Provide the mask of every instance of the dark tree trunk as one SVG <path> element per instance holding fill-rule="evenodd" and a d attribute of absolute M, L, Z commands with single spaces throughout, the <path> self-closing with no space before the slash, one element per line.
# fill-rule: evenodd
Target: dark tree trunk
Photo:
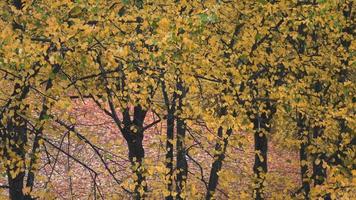
<path fill-rule="evenodd" d="M 309 145 L 309 129 L 306 124 L 306 120 L 301 113 L 298 113 L 297 120 L 298 134 L 299 136 L 301 141 L 300 152 L 299 157 L 300 155 L 300 163 L 301 181 L 302 185 L 301 190 L 300 190 L 304 198 L 304 199 L 309 200 L 310 198 L 310 182 L 308 174 L 308 157 L 307 148 Z"/>
<path fill-rule="evenodd" d="M 34 141 L 32 146 L 32 150 L 30 156 L 31 156 L 29 168 L 28 166 L 28 172 L 26 184 L 26 187 L 29 187 L 32 192 L 35 180 L 35 175 L 33 167 L 37 160 L 38 159 L 36 154 L 40 147 L 40 143 L 39 142 L 43 132 L 43 127 L 44 126 L 40 127 L 38 131 L 35 132 Z M 43 100 L 42 105 L 42 109 L 39 116 L 39 120 L 42 121 L 44 120 L 46 116 L 48 111 L 47 101 L 44 97 Z M 50 77 L 47 81 L 45 91 L 47 91 L 51 89 L 53 85 L 53 78 Z M 55 75 L 56 74 L 60 71 L 60 65 L 56 64 L 55 64 L 53 65 L 52 66 L 52 71 Z M 27 197 L 29 197 L 28 194 Z"/>
<path fill-rule="evenodd" d="M 30 197 L 26 198 L 23 192 L 25 173 L 25 146 L 27 142 L 27 126 L 25 122 L 16 112 L 19 110 L 17 106 L 12 108 L 15 113 L 13 117 L 7 123 L 5 130 L 3 131 L 4 137 L 8 140 L 9 144 L 5 144 L 4 152 L 6 159 L 10 161 L 10 165 L 6 164 L 6 171 L 8 179 L 9 191 L 9 196 L 11 200 L 20 200 L 31 199 Z M 26 97 L 29 91 L 28 85 L 26 88 L 22 88 L 20 97 L 17 100 L 21 101 Z M 18 10 L 22 9 L 22 0 L 13 0 L 12 3 Z M 18 95 L 16 90 L 21 88 L 19 84 L 15 84 L 15 88 L 13 96 Z M 18 160 L 14 162 L 14 158 L 9 156 L 9 151 L 13 152 L 18 159 Z M 16 172 L 14 177 L 11 172 Z M 20 164 L 21 168 L 18 164 Z M 6 145 L 8 148 L 7 150 Z"/>
<path fill-rule="evenodd" d="M 8 160 L 10 160 L 10 165 L 6 164 L 6 170 L 8 179 L 9 189 L 9 195 L 11 200 L 20 200 L 31 199 L 30 197 L 26 198 L 23 192 L 24 185 L 25 171 L 25 146 L 27 142 L 27 128 L 26 124 L 21 117 L 15 114 L 14 119 L 17 123 L 9 122 L 6 131 L 7 139 L 12 142 L 8 146 L 9 149 L 5 149 L 5 154 Z M 9 151 L 13 152 L 18 159 L 16 162 L 14 157 L 9 155 Z M 15 171 L 16 173 L 12 175 Z"/>
<path fill-rule="evenodd" d="M 133 172 L 137 178 L 135 181 L 134 199 L 138 200 L 145 198 L 145 194 L 147 191 L 147 186 L 146 181 L 145 170 L 143 165 L 145 153 L 143 146 L 144 128 L 144 121 L 147 111 L 140 106 L 134 106 L 134 113 L 132 121 L 129 112 L 129 108 L 126 108 L 123 113 L 123 125 L 124 123 L 123 131 L 123 135 L 128 145 L 129 159 L 131 163 Z"/>
<path fill-rule="evenodd" d="M 108 101 L 111 112 L 110 116 L 113 118 L 117 126 L 120 130 L 127 143 L 128 147 L 128 156 L 131 163 L 132 170 L 136 177 L 135 182 L 135 188 L 133 193 L 134 199 L 139 200 L 144 199 L 147 191 L 146 175 L 144 165 L 143 165 L 145 154 L 143 146 L 144 130 L 145 132 L 144 122 L 147 112 L 143 107 L 139 105 L 135 105 L 134 108 L 133 119 L 131 120 L 130 112 L 130 108 L 126 107 L 121 113 L 123 117 L 122 123 L 117 114 L 113 100 L 113 92 L 107 86 L 109 85 L 104 68 L 101 61 L 101 57 L 97 55 L 97 63 L 99 64 L 99 68 L 102 74 L 101 77 L 103 82 L 106 86 L 106 92 L 108 95 Z M 117 87 L 120 90 L 125 91 L 126 79 L 124 74 L 122 78 L 117 80 Z M 124 98 L 128 98 L 127 96 Z"/>
<path fill-rule="evenodd" d="M 322 185 L 324 182 L 326 178 L 326 169 L 322 166 L 326 159 L 326 157 L 324 153 L 317 153 L 313 155 L 313 173 L 312 177 L 314 181 L 314 185 Z M 313 128 L 313 138 L 316 139 L 320 137 L 322 133 L 322 128 L 317 126 Z M 317 143 L 316 145 L 318 145 Z"/>
<path fill-rule="evenodd" d="M 12 3 L 17 9 L 21 10 L 23 6 L 22 1 L 23 0 L 13 0 Z"/>
<path fill-rule="evenodd" d="M 324 184 L 325 180 L 326 180 L 327 176 L 326 168 L 323 167 L 323 162 L 326 162 L 327 160 L 326 154 L 322 152 L 321 153 L 317 153 L 313 155 L 313 171 L 312 178 L 314 182 L 314 186 L 320 185 Z M 317 126 L 313 128 L 313 138 L 316 139 L 322 135 L 323 133 L 323 128 L 319 126 Z M 330 200 L 331 199 L 330 194 L 330 192 L 322 197 L 326 200 Z"/>
<path fill-rule="evenodd" d="M 131 163 L 133 171 L 137 178 L 135 182 L 134 199 L 138 200 L 145 199 L 146 193 L 148 189 L 146 181 L 146 170 L 143 165 L 145 154 L 143 145 L 144 131 L 144 120 L 146 116 L 147 111 L 143 109 L 140 105 L 134 107 L 134 111 L 133 120 L 131 121 L 128 107 L 123 113 L 124 132 L 124 136 L 126 140 L 128 145 L 129 155 L 129 159 Z M 143 9 L 143 0 L 135 0 L 134 2 L 136 7 L 139 9 Z M 139 23 L 136 28 L 136 32 L 139 33 L 141 32 L 140 25 Z M 125 84 L 123 79 L 122 88 Z"/>
<path fill-rule="evenodd" d="M 301 191 L 305 200 L 309 200 L 310 198 L 310 186 L 308 172 L 308 166 L 307 162 L 308 158 L 307 152 L 306 150 L 308 146 L 306 143 L 302 142 L 300 149 L 300 165 L 302 185 Z"/>
<path fill-rule="evenodd" d="M 145 176 L 145 170 L 143 165 L 144 155 L 145 155 L 144 150 L 141 139 L 137 137 L 133 137 L 126 143 L 128 143 L 129 155 L 129 159 L 131 163 L 133 172 L 136 175 L 137 179 L 135 182 L 134 198 L 138 200 L 140 199 L 144 199 L 145 195 L 145 193 L 147 190 L 147 186 L 145 182 L 146 177 Z M 138 134 L 142 134 L 140 133 L 135 133 Z"/>
<path fill-rule="evenodd" d="M 255 160 L 253 168 L 253 172 L 254 172 L 256 179 L 257 177 L 256 184 L 254 191 L 255 199 L 258 200 L 264 199 L 264 187 L 263 185 L 265 181 L 265 176 L 267 172 L 267 154 L 268 146 L 267 135 L 262 131 L 256 130 L 254 134 L 255 148 Z"/>
<path fill-rule="evenodd" d="M 177 197 L 176 197 L 178 200 L 183 199 L 182 194 L 183 190 L 185 189 L 187 177 L 188 169 L 188 164 L 186 158 L 185 137 L 185 133 L 186 129 L 184 121 L 180 119 L 177 119 L 177 176 L 176 183 Z"/>
<path fill-rule="evenodd" d="M 9 195 L 11 200 L 24 200 L 26 199 L 24 194 L 22 190 L 24 185 L 23 183 L 25 175 L 25 172 L 21 172 L 14 177 L 11 176 L 10 171 L 11 170 L 7 169 L 8 182 L 9 186 Z"/>
<path fill-rule="evenodd" d="M 173 107 L 169 109 L 168 108 L 167 121 L 167 134 L 166 145 L 166 168 L 168 169 L 168 173 L 166 174 L 168 183 L 167 184 L 167 188 L 169 192 L 169 195 L 164 198 L 167 200 L 173 200 L 173 194 L 172 196 L 173 188 L 173 156 L 174 158 L 173 150 L 174 130 L 174 118 L 175 108 Z"/>
<path fill-rule="evenodd" d="M 259 111 L 259 105 L 256 106 L 255 110 L 257 113 L 252 114 L 251 120 L 254 126 L 254 139 L 255 143 L 254 147 L 255 153 L 255 159 L 253 169 L 254 175 L 256 179 L 254 191 L 253 192 L 255 200 L 265 199 L 264 189 L 265 177 L 268 171 L 267 157 L 268 149 L 268 139 L 266 134 L 271 132 L 271 125 L 270 123 L 274 114 L 277 111 L 275 106 L 272 102 L 268 101 L 267 102 L 263 102 L 263 106 L 265 110 L 264 112 Z"/>
<path fill-rule="evenodd" d="M 4 150 L 4 156 L 10 163 L 5 165 L 8 179 L 9 189 L 9 193 L 10 199 L 16 200 L 29 199 L 33 199 L 30 197 L 25 198 L 23 191 L 24 186 L 25 170 L 25 160 L 26 152 L 25 148 L 27 141 L 27 126 L 26 122 L 18 113 L 22 112 L 18 106 L 13 107 L 9 104 L 7 108 L 15 113 L 7 120 L 6 126 L 2 125 L 4 129 L 3 142 L 5 147 Z M 29 87 L 28 85 L 22 88 L 19 84 L 15 84 L 14 90 L 13 97 L 16 97 L 14 101 L 20 102 L 25 99 L 29 91 Z M 10 150 L 14 154 L 10 156 Z M 19 88 L 21 92 L 16 92 Z"/>
<path fill-rule="evenodd" d="M 177 151 L 177 165 L 176 170 L 177 168 L 176 189 L 177 194 L 176 199 L 178 200 L 185 199 L 182 195 L 183 190 L 185 189 L 187 177 L 188 169 L 188 164 L 186 158 L 185 136 L 186 132 L 186 125 L 183 119 L 181 119 L 178 115 L 177 118 L 177 141 L 176 145 Z M 180 95 L 178 95 L 178 102 L 177 111 L 182 112 L 183 103 L 183 99 L 186 95 L 186 91 L 183 87 L 182 83 L 178 81 L 177 88 L 180 92 L 181 91 Z"/>
<path fill-rule="evenodd" d="M 228 129 L 227 131 L 227 135 L 228 136 L 223 139 L 222 143 L 218 141 L 215 146 L 215 152 L 219 152 L 214 156 L 214 161 L 211 168 L 210 176 L 208 184 L 208 187 L 206 195 L 206 200 L 208 200 L 212 199 L 218 185 L 219 177 L 218 173 L 221 171 L 223 162 L 225 158 L 226 149 L 228 144 L 228 139 L 232 133 L 232 129 Z M 221 126 L 218 130 L 218 134 L 219 138 L 223 138 L 223 129 Z"/>

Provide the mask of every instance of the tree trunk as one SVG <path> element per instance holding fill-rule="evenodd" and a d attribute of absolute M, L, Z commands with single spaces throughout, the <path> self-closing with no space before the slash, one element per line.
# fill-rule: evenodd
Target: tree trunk
<path fill-rule="evenodd" d="M 5 163 L 5 166 L 8 180 L 9 190 L 9 196 L 11 200 L 26 200 L 25 196 L 23 192 L 25 173 L 25 146 L 27 142 L 27 126 L 23 119 L 16 113 L 19 109 L 16 105 L 15 107 L 11 108 L 14 112 L 14 116 L 9 119 L 6 125 L 2 125 L 4 126 L 2 142 L 4 142 L 4 157 L 11 163 Z M 20 84 L 15 84 L 14 94 L 11 96 L 21 95 L 17 100 L 21 101 L 27 96 L 29 89 L 28 87 L 23 87 L 20 95 L 16 90 L 21 88 Z M 16 7 L 18 10 L 22 9 L 22 0 L 13 0 L 12 5 Z M 10 156 L 8 152 L 12 152 L 14 155 Z"/>
<path fill-rule="evenodd" d="M 13 0 L 12 3 L 18 10 L 21 10 L 23 6 L 22 1 L 23 0 Z"/>
<path fill-rule="evenodd" d="M 176 180 L 177 200 L 185 199 L 182 195 L 183 190 L 185 189 L 187 177 L 188 169 L 188 164 L 186 158 L 185 137 L 185 133 L 186 129 L 184 121 L 181 119 L 177 119 L 177 178 Z"/>
<path fill-rule="evenodd" d="M 267 172 L 267 157 L 268 145 L 267 136 L 264 132 L 260 130 L 256 130 L 254 134 L 255 148 L 255 160 L 253 168 L 253 171 L 255 175 L 255 178 L 257 178 L 255 185 L 254 191 L 255 199 L 258 200 L 264 199 L 264 188 L 265 176 Z"/>
<path fill-rule="evenodd" d="M 146 178 L 144 165 L 143 165 L 145 154 L 143 146 L 144 128 L 144 121 L 147 111 L 140 106 L 134 106 L 134 113 L 132 121 L 129 112 L 129 108 L 126 108 L 123 113 L 123 123 L 124 125 L 123 130 L 123 134 L 126 141 L 128 145 L 129 157 L 132 167 L 133 172 L 136 177 L 135 182 L 134 199 L 138 200 L 145 198 L 145 194 L 147 190 Z"/>
<path fill-rule="evenodd" d="M 312 156 L 314 156 L 313 161 L 313 173 L 312 177 L 314 181 L 314 185 L 322 185 L 324 182 L 326 178 L 326 169 L 324 169 L 322 165 L 324 163 L 326 159 L 326 157 L 324 153 L 317 153 Z M 322 132 L 322 128 L 318 126 L 313 128 L 313 138 L 316 139 L 321 136 Z M 316 145 L 318 145 L 317 143 Z"/>
<path fill-rule="evenodd" d="M 306 120 L 301 113 L 298 113 L 297 120 L 298 134 L 300 138 L 301 143 L 299 155 L 300 157 L 300 166 L 301 178 L 302 186 L 300 191 L 301 191 L 304 198 L 304 199 L 309 200 L 310 198 L 310 179 L 308 175 L 308 157 L 307 148 L 309 145 L 309 129 L 306 124 Z"/>
<path fill-rule="evenodd" d="M 302 184 L 301 191 L 305 200 L 309 200 L 310 198 L 310 186 L 308 172 L 308 165 L 307 163 L 308 159 L 307 150 L 308 144 L 303 141 L 300 147 L 300 168 Z"/>
<path fill-rule="evenodd" d="M 254 127 L 254 138 L 255 144 L 254 148 L 255 152 L 255 159 L 253 169 L 254 175 L 256 179 L 254 191 L 253 192 L 255 200 L 265 199 L 265 193 L 264 189 L 265 177 L 268 171 L 267 159 L 268 145 L 268 139 L 266 134 L 271 132 L 271 127 L 270 129 L 271 124 L 270 123 L 274 114 L 276 111 L 275 105 L 268 101 L 268 102 L 262 104 L 265 110 L 264 112 L 259 111 L 259 104 L 255 108 L 257 113 L 253 114 L 250 119 L 253 123 Z"/>
<path fill-rule="evenodd" d="M 317 153 L 313 155 L 313 172 L 312 177 L 314 182 L 314 186 L 320 185 L 324 184 L 325 180 L 326 180 L 327 176 L 326 168 L 323 167 L 323 162 L 326 162 L 327 158 L 325 153 Z M 323 128 L 319 126 L 317 126 L 313 128 L 313 138 L 316 139 L 321 136 L 323 132 Z M 327 193 L 323 198 L 326 200 L 330 200 L 331 199 L 330 194 L 331 193 Z"/>
<path fill-rule="evenodd" d="M 24 185 L 25 171 L 25 146 L 27 142 L 27 128 L 26 124 L 22 119 L 22 118 L 15 113 L 14 120 L 17 124 L 15 124 L 12 122 L 8 122 L 8 127 L 7 125 L 6 133 L 8 141 L 12 141 L 8 145 L 9 149 L 5 149 L 5 154 L 7 158 L 10 162 L 10 164 L 6 164 L 6 170 L 8 179 L 9 189 L 9 195 L 11 200 L 20 200 L 31 199 L 30 197 L 26 198 L 23 192 Z M 10 151 L 15 154 L 16 158 L 14 156 L 10 156 L 9 153 Z M 18 159 L 16 161 L 13 159 Z"/>
<path fill-rule="evenodd" d="M 14 177 L 12 177 L 10 173 L 10 169 L 7 169 L 8 182 L 9 186 L 9 195 L 11 200 L 24 200 L 26 199 L 22 189 L 24 184 L 23 183 L 25 175 L 25 172 L 21 172 Z"/>
<path fill-rule="evenodd" d="M 28 172 L 26 184 L 26 187 L 29 187 L 32 192 L 35 180 L 35 175 L 33 167 L 37 160 L 38 159 L 36 154 L 37 152 L 40 147 L 40 137 L 42 136 L 44 127 L 42 126 L 41 126 L 38 131 L 35 132 L 34 141 L 32 146 L 32 150 L 30 155 L 31 157 L 30 161 L 30 165 L 28 167 Z M 42 109 L 39 116 L 39 120 L 41 121 L 45 120 L 49 107 L 47 105 L 47 99 L 44 97 L 42 101 Z M 47 81 L 45 90 L 46 92 L 52 88 L 53 84 L 53 78 L 50 77 Z M 55 75 L 56 74 L 60 71 L 60 65 L 56 64 L 55 64 L 53 65 L 52 66 L 52 71 Z"/>
<path fill-rule="evenodd" d="M 219 177 L 218 173 L 221 171 L 223 162 L 225 158 L 226 149 L 228 144 L 228 139 L 232 133 L 232 129 L 228 129 L 227 132 L 227 137 L 223 139 L 222 144 L 218 141 L 215 146 L 215 152 L 219 152 L 214 156 L 214 161 L 211 168 L 210 176 L 208 184 L 208 187 L 206 195 L 206 200 L 208 200 L 212 199 L 217 187 L 219 179 Z M 218 130 L 218 134 L 219 138 L 223 138 L 223 129 L 221 126 Z"/>
<path fill-rule="evenodd" d="M 177 154 L 177 161 L 176 166 L 177 164 L 176 170 L 177 168 L 176 189 L 177 194 L 176 199 L 178 200 L 185 199 L 183 192 L 186 186 L 186 183 L 188 171 L 188 164 L 186 158 L 186 149 L 185 142 L 186 126 L 185 122 L 179 115 L 183 109 L 183 100 L 186 95 L 186 91 L 187 92 L 183 86 L 181 81 L 178 81 L 177 86 L 177 90 L 181 92 L 178 95 L 178 101 L 177 110 L 179 114 L 176 118 L 177 128 L 177 140 L 176 144 Z"/>
<path fill-rule="evenodd" d="M 166 168 L 168 169 L 168 173 L 166 174 L 167 182 L 168 180 L 167 187 L 169 194 L 164 198 L 167 200 L 173 200 L 173 194 L 172 196 L 173 188 L 173 156 L 174 158 L 173 151 L 174 129 L 174 118 L 175 108 L 173 107 L 169 109 L 168 108 L 167 121 L 167 130 L 166 149 Z"/>
<path fill-rule="evenodd" d="M 143 165 L 144 155 L 144 149 L 142 144 L 142 140 L 138 137 L 133 137 L 126 143 L 128 143 L 129 155 L 129 159 L 131 163 L 133 172 L 136 176 L 135 184 L 134 197 L 134 198 L 138 200 L 140 199 L 144 199 L 145 193 L 147 190 L 147 186 L 145 182 L 146 177 L 145 176 L 145 170 Z"/>

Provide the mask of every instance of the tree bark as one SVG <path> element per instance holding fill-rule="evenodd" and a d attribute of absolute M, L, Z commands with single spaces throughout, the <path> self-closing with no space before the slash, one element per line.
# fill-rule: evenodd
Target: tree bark
<path fill-rule="evenodd" d="M 143 165 L 145 153 L 143 146 L 144 128 L 144 121 L 147 111 L 140 106 L 134 106 L 134 113 L 132 121 L 129 112 L 129 108 L 126 108 L 123 112 L 123 125 L 124 123 L 123 131 L 123 135 L 127 143 L 128 147 L 129 155 L 129 159 L 131 163 L 133 172 L 137 179 L 135 179 L 134 199 L 138 200 L 145 198 L 145 194 L 147 191 L 146 177 L 145 173 L 145 169 Z"/>
<path fill-rule="evenodd" d="M 166 145 L 166 167 L 168 170 L 166 177 L 168 182 L 167 184 L 167 188 L 169 192 L 169 194 L 164 198 L 167 200 L 173 200 L 173 194 L 172 196 L 173 188 L 173 156 L 174 158 L 173 150 L 174 130 L 174 118 L 175 108 L 173 107 L 169 109 L 168 108 L 167 121 L 167 131 L 166 136 L 167 134 Z"/>
<path fill-rule="evenodd" d="M 40 147 L 40 137 L 42 136 L 44 127 L 42 126 L 41 126 L 38 131 L 35 132 L 34 141 L 32 146 L 31 155 L 30 164 L 28 168 L 28 173 L 26 183 L 26 187 L 29 187 L 32 192 L 35 180 L 35 175 L 33 167 L 37 160 L 38 159 L 36 154 L 38 150 Z M 45 120 L 45 118 L 49 109 L 46 98 L 44 97 L 42 101 L 42 109 L 39 116 L 39 120 L 41 121 Z M 46 83 L 46 87 L 45 90 L 46 92 L 52 88 L 53 84 L 53 78 L 49 77 Z M 61 66 L 57 64 L 53 64 L 52 67 L 52 71 L 55 75 L 56 74 L 60 71 Z"/>
<path fill-rule="evenodd" d="M 327 173 L 326 168 L 323 167 L 323 162 L 327 162 L 327 157 L 325 153 L 321 152 L 320 154 L 320 152 L 313 155 L 313 169 L 312 178 L 314 182 L 314 186 L 325 184 L 324 183 L 327 177 Z M 323 128 L 319 126 L 317 126 L 312 129 L 313 133 L 313 138 L 316 139 L 322 135 L 323 133 Z M 328 193 L 323 196 L 324 200 L 331 200 L 330 193 Z"/>
<path fill-rule="evenodd" d="M 8 125 L 6 129 L 6 134 L 8 141 L 12 141 L 8 145 L 9 150 L 5 148 L 5 154 L 8 160 L 10 160 L 10 164 L 6 164 L 6 170 L 8 179 L 9 189 L 9 195 L 11 200 L 22 200 L 33 199 L 30 197 L 26 198 L 25 194 L 23 193 L 25 173 L 25 146 L 27 142 L 27 124 L 23 121 L 21 117 L 15 114 L 14 118 L 15 124 L 12 122 L 8 122 Z M 13 152 L 17 158 L 12 157 L 9 155 L 9 151 Z M 14 177 L 11 172 L 17 172 Z M 14 159 L 19 159 L 15 161 Z"/>
<path fill-rule="evenodd" d="M 309 129 L 306 124 L 306 120 L 301 113 L 298 113 L 297 120 L 298 134 L 300 138 L 301 143 L 299 155 L 300 161 L 300 166 L 301 180 L 302 186 L 300 191 L 301 191 L 304 198 L 304 199 L 309 200 L 310 198 L 310 179 L 308 175 L 308 157 L 307 148 L 309 145 Z"/>
<path fill-rule="evenodd" d="M 267 156 L 268 146 L 267 135 L 262 131 L 256 130 L 254 134 L 255 146 L 255 160 L 253 168 L 253 172 L 254 172 L 256 179 L 257 177 L 256 184 L 254 191 L 255 199 L 258 200 L 264 199 L 264 188 L 265 176 L 267 172 Z"/>
<path fill-rule="evenodd" d="M 4 155 L 6 160 L 10 161 L 10 164 L 7 163 L 5 164 L 8 181 L 9 189 L 9 196 L 11 200 L 25 200 L 26 198 L 23 192 L 25 173 L 25 146 L 27 142 L 27 126 L 23 119 L 16 113 L 20 109 L 16 106 L 8 109 L 14 111 L 14 116 L 10 118 L 4 128 L 2 135 L 2 139 L 4 143 Z M 29 91 L 28 85 L 22 88 L 19 84 L 15 84 L 14 92 L 12 96 L 21 95 L 15 100 L 22 101 L 26 97 Z M 18 10 L 22 9 L 22 0 L 13 0 L 12 5 L 16 7 Z M 15 154 L 15 157 L 11 157 L 9 154 L 10 151 Z M 22 89 L 21 94 L 16 91 L 18 89 Z M 16 172 L 14 177 L 11 172 Z M 10 106 L 10 103 L 7 105 Z"/>
<path fill-rule="evenodd" d="M 256 179 L 254 190 L 253 192 L 255 200 L 260 200 L 265 199 L 264 185 L 265 181 L 265 177 L 268 171 L 267 157 L 268 149 L 268 139 L 266 134 L 271 131 L 270 124 L 273 116 L 276 111 L 276 107 L 273 103 L 268 101 L 263 103 L 264 110 L 263 112 L 259 111 L 259 105 L 256 106 L 255 111 L 258 113 L 253 114 L 252 118 L 250 118 L 254 126 L 254 139 L 255 143 L 254 147 L 255 153 L 255 159 L 253 169 L 254 175 Z"/>
<path fill-rule="evenodd" d="M 310 198 L 310 186 L 308 172 L 308 168 L 307 159 L 308 161 L 307 149 L 308 145 L 305 143 L 303 141 L 300 147 L 300 168 L 302 184 L 301 191 L 305 200 L 309 200 Z"/>
<path fill-rule="evenodd" d="M 12 3 L 18 10 L 21 10 L 23 6 L 22 1 L 23 0 L 13 0 Z"/>
<path fill-rule="evenodd" d="M 187 176 L 188 172 L 188 164 L 186 158 L 186 149 L 185 142 L 186 126 L 185 121 L 179 116 L 176 117 L 177 129 L 177 141 L 176 145 L 177 151 L 177 165 L 176 170 L 177 168 L 176 188 L 177 194 L 176 199 L 179 200 L 184 199 L 184 195 L 182 195 L 186 185 Z M 178 81 L 177 88 L 181 93 L 178 96 L 178 100 L 177 111 L 182 112 L 183 103 L 183 99 L 186 95 L 186 91 L 183 87 L 182 83 Z"/>
<path fill-rule="evenodd" d="M 221 126 L 218 130 L 218 137 L 223 139 L 222 144 L 218 141 L 215 146 L 215 152 L 219 152 L 214 156 L 214 161 L 212 165 L 209 179 L 207 192 L 206 195 L 206 200 L 208 200 L 212 199 L 218 185 L 219 177 L 218 173 L 221 171 L 223 162 L 225 158 L 226 149 L 228 144 L 228 139 L 232 133 L 232 129 L 228 129 L 227 132 L 227 137 L 223 138 L 223 128 Z"/>
<path fill-rule="evenodd" d="M 180 119 L 177 119 L 177 178 L 176 180 L 177 200 L 185 199 L 182 195 L 182 191 L 183 192 L 186 186 L 187 175 L 188 171 L 188 164 L 186 158 L 185 137 L 185 133 L 186 129 L 184 121 Z"/>
<path fill-rule="evenodd" d="M 145 182 L 146 178 L 145 174 L 145 170 L 143 164 L 144 156 L 145 154 L 144 149 L 142 144 L 142 140 L 136 137 L 135 137 L 126 142 L 128 143 L 129 155 L 129 159 L 131 163 L 133 171 L 137 178 L 137 180 L 135 180 L 135 185 L 134 196 L 135 200 L 144 199 L 145 195 L 147 191 L 147 186 Z"/>
<path fill-rule="evenodd" d="M 322 165 L 324 161 L 325 163 L 326 157 L 324 153 L 317 153 L 313 155 L 313 172 L 312 177 L 314 181 L 314 185 L 322 185 L 324 182 L 326 178 L 326 169 L 324 169 Z M 322 132 L 323 131 L 321 127 L 318 126 L 313 128 L 313 138 L 316 139 L 321 136 Z M 318 145 L 317 143 L 316 145 Z"/>

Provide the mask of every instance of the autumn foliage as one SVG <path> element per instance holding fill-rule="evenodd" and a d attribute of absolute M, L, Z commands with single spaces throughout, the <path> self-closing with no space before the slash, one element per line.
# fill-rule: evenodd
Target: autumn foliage
<path fill-rule="evenodd" d="M 43 199 L 237 199 L 356 199 L 355 74 L 355 2 L 350 0 L 91 0 L 2 0 L 0 7 L 0 198 L 18 200 Z"/>

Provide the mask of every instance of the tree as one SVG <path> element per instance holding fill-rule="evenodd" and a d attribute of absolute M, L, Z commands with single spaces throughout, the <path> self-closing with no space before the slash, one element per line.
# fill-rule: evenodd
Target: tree
<path fill-rule="evenodd" d="M 7 184 L 2 187 L 8 189 L 10 199 L 31 199 L 44 197 L 40 187 L 50 190 L 49 183 L 56 165 L 60 162 L 59 153 L 66 158 L 67 169 L 72 168 L 70 160 L 88 172 L 92 186 L 91 198 L 132 198 L 136 199 L 159 198 L 171 199 L 228 198 L 267 199 L 275 186 L 272 177 L 268 145 L 279 140 L 299 151 L 299 158 L 301 185 L 283 186 L 283 196 L 307 199 L 319 198 L 332 199 L 352 197 L 355 171 L 354 98 L 355 87 L 354 66 L 354 13 L 352 1 L 214 1 L 127 1 L 28 1 L 1 1 L 0 22 L 0 74 L 1 78 L 0 99 L 0 170 L 5 173 Z M 91 102 L 113 123 L 119 136 L 112 142 L 102 143 L 99 136 L 82 127 L 79 119 L 70 114 L 71 106 L 77 106 L 80 101 L 84 103 Z M 121 157 L 122 152 L 127 152 L 128 175 L 124 178 L 118 174 L 116 157 Z M 93 154 L 98 162 L 88 163 L 72 148 L 77 145 L 87 149 L 86 154 Z M 251 160 L 249 178 L 238 180 L 245 171 L 244 160 Z M 40 179 L 44 170 L 49 165 L 52 169 L 47 182 Z M 124 195 L 105 193 L 102 187 L 114 188 Z M 253 153 L 249 156 L 248 147 L 252 144 Z M 234 148 L 241 148 L 241 157 Z M 120 147 L 121 139 L 127 144 Z"/>

